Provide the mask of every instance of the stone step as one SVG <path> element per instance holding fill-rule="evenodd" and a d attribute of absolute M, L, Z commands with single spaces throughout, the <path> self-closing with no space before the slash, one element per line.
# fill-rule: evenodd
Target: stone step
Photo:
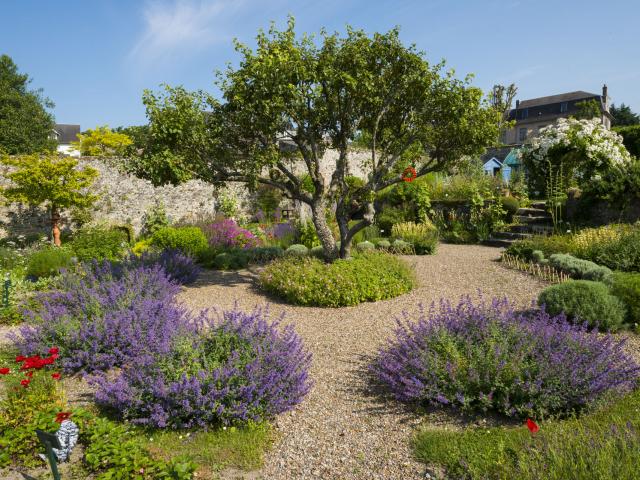
<path fill-rule="evenodd" d="M 482 242 L 480 242 L 484 245 L 488 246 L 504 248 L 508 248 L 515 240 L 500 239 L 492 237 Z"/>
<path fill-rule="evenodd" d="M 531 206 L 532 208 L 541 209 L 546 209 L 546 201 L 542 200 L 543 201 L 533 201 L 531 202 Z"/>
<path fill-rule="evenodd" d="M 516 211 L 516 215 L 523 216 L 532 216 L 537 217 L 546 216 L 551 219 L 549 212 L 543 209 L 533 208 L 519 208 L 517 212 Z"/>
<path fill-rule="evenodd" d="M 514 215 L 514 221 L 523 224 L 534 224 L 551 225 L 551 218 L 547 216 L 530 216 Z"/>
<path fill-rule="evenodd" d="M 539 224 L 522 224 L 518 225 L 512 225 L 508 227 L 508 230 L 517 233 L 525 233 L 535 235 L 549 235 L 553 233 L 553 226 L 549 225 Z"/>
<path fill-rule="evenodd" d="M 498 232 L 492 232 L 491 238 L 495 239 L 506 240 L 520 240 L 529 238 L 533 235 L 530 233 L 521 232 L 505 231 L 500 231 Z"/>

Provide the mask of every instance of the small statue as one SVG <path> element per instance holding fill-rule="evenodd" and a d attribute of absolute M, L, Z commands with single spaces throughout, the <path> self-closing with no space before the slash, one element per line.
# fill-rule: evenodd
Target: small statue
<path fill-rule="evenodd" d="M 60 423 L 60 427 L 55 434 L 61 447 L 60 449 L 52 448 L 53 451 L 57 458 L 58 462 L 64 462 L 68 459 L 72 450 L 75 446 L 77 442 L 79 434 L 79 428 L 73 421 L 69 420 L 71 413 L 69 412 L 59 412 L 56 416 L 55 422 Z M 46 455 L 40 453 L 40 457 L 44 460 L 47 461 Z"/>

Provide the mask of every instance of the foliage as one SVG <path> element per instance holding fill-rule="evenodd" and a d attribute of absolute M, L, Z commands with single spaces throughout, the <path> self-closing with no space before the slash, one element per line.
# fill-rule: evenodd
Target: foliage
<path fill-rule="evenodd" d="M 633 324 L 640 324 L 640 274 L 636 273 L 630 273 L 616 272 L 610 277 L 611 293 L 622 301 L 627 307 L 628 318 L 628 323 Z"/>
<path fill-rule="evenodd" d="M 383 209 L 377 213 L 375 222 L 382 234 L 390 235 L 395 224 L 413 221 L 415 217 L 405 208 L 388 205 L 383 207 Z"/>
<path fill-rule="evenodd" d="M 615 224 L 593 229 L 585 229 L 574 236 L 574 255 L 587 259 L 615 270 L 640 272 L 640 224 L 636 223 L 632 225 L 622 224 Z"/>
<path fill-rule="evenodd" d="M 519 209 L 520 207 L 520 203 L 518 199 L 512 196 L 507 197 L 503 196 L 498 199 L 500 203 L 506 214 L 506 220 L 509 222 L 513 221 L 513 218 Z"/>
<path fill-rule="evenodd" d="M 121 258 L 126 253 L 128 246 L 128 237 L 126 233 L 119 229 L 106 227 L 92 227 L 81 229 L 75 233 L 69 247 L 77 259 L 82 261 L 99 260 L 115 260 Z"/>
<path fill-rule="evenodd" d="M 232 250 L 220 253 L 215 256 L 212 263 L 212 267 L 222 270 L 234 270 L 243 269 L 247 267 L 249 263 L 249 257 L 246 251 L 240 250 Z"/>
<path fill-rule="evenodd" d="M 395 297 L 408 292 L 414 287 L 415 282 L 412 270 L 401 260 L 389 254 L 374 252 L 359 254 L 348 260 L 338 260 L 333 263 L 328 264 L 317 258 L 309 257 L 288 257 L 272 262 L 260 273 L 260 283 L 265 290 L 284 299 L 290 303 L 310 306 L 335 307 L 354 305 L 367 301 L 376 301 Z"/>
<path fill-rule="evenodd" d="M 411 222 L 399 223 L 394 225 L 391 233 L 393 238 L 403 240 L 412 244 L 416 254 L 420 255 L 429 254 L 434 254 L 438 243 L 438 230 L 434 225 L 428 222 L 418 224 Z"/>
<path fill-rule="evenodd" d="M 602 283 L 585 280 L 572 280 L 548 287 L 539 294 L 538 303 L 542 306 L 552 315 L 565 314 L 568 319 L 578 324 L 585 323 L 592 327 L 596 327 L 603 331 L 615 331 L 622 327 L 626 318 L 626 308 L 623 302 L 611 294 L 607 286 Z"/>
<path fill-rule="evenodd" d="M 468 296 L 455 306 L 445 300 L 427 310 L 422 308 L 416 321 L 411 321 L 407 314 L 399 320 L 395 335 L 381 351 L 371 368 L 379 380 L 400 401 L 426 403 L 438 406 L 446 405 L 468 411 L 496 411 L 508 416 L 523 418 L 529 417 L 540 418 L 552 415 L 565 415 L 584 409 L 609 391 L 623 391 L 633 388 L 640 373 L 640 369 L 625 352 L 622 344 L 607 335 L 601 336 L 583 326 L 569 324 L 563 316 L 553 317 L 543 311 L 519 312 L 505 299 L 494 299 L 490 304 L 482 300 L 475 305 Z"/>
<path fill-rule="evenodd" d="M 71 265 L 72 254 L 67 248 L 53 247 L 48 247 L 35 252 L 30 255 L 27 262 L 25 274 L 26 278 L 37 279 L 44 277 L 50 277 L 59 274 L 61 269 L 66 268 Z"/>
<path fill-rule="evenodd" d="M 471 77 L 456 79 L 453 71 L 444 72 L 444 63 L 431 65 L 415 47 L 402 45 L 398 30 L 371 35 L 348 27 L 344 36 L 322 32 L 317 40 L 310 36 L 296 37 L 293 18 L 286 29 L 280 32 L 274 27 L 258 34 L 255 50 L 236 42 L 241 61 L 220 74 L 218 84 L 223 101 L 217 102 L 204 95 L 175 90 L 163 101 L 147 102 L 152 129 L 181 132 L 188 146 L 166 147 L 185 162 L 167 160 L 169 167 L 178 166 L 212 182 L 245 181 L 251 189 L 259 183 L 277 188 L 288 197 L 310 206 L 319 239 L 328 258 L 347 257 L 353 235 L 374 221 L 376 192 L 402 181 L 401 173 L 411 161 L 419 176 L 453 167 L 463 156 L 477 154 L 497 138 L 499 114 L 485 101 L 481 90 L 470 85 Z M 364 163 L 366 181 L 359 186 L 349 180 L 353 160 L 349 154 L 352 141 L 359 135 L 372 141 L 367 146 L 372 155 Z M 186 131 L 181 123 L 174 131 L 161 119 L 160 114 L 172 115 L 184 111 L 194 126 Z M 339 160 L 326 177 L 319 165 L 327 148 L 337 151 Z M 327 219 L 327 209 L 336 204 L 335 213 L 340 235 L 340 251 Z M 290 149 L 280 149 L 281 132 L 289 132 L 294 146 Z M 292 158 L 302 159 L 300 176 L 290 165 Z M 311 192 L 303 186 L 303 175 L 309 175 L 313 187 Z M 348 223 L 357 215 L 363 219 L 349 229 Z M 171 170 L 164 180 L 173 181 L 177 178 Z M 158 137 L 158 149 L 167 144 Z M 202 134 L 202 123 L 208 132 Z"/>
<path fill-rule="evenodd" d="M 408 210 L 407 214 L 412 217 L 410 220 L 419 223 L 427 220 L 431 207 L 429 186 L 423 181 L 404 182 L 393 186 L 386 190 L 378 194 L 378 199 L 404 210 Z M 389 232 L 391 227 L 387 224 L 388 230 Z"/>
<path fill-rule="evenodd" d="M 613 117 L 612 124 L 613 127 L 640 125 L 640 116 L 636 113 L 632 112 L 630 106 L 621 103 L 619 107 L 618 107 L 613 103 L 610 108 L 610 112 Z"/>
<path fill-rule="evenodd" d="M 153 236 L 156 231 L 169 226 L 169 222 L 164 204 L 161 201 L 156 203 L 145 212 L 142 219 L 142 223 L 141 236 L 147 237 Z"/>
<path fill-rule="evenodd" d="M 56 245 L 60 244 L 58 225 L 60 209 L 74 207 L 84 208 L 90 206 L 97 198 L 87 191 L 99 173 L 91 167 L 78 168 L 78 161 L 70 157 L 62 157 L 52 154 L 41 155 L 37 154 L 7 157 L 0 158 L 0 163 L 13 169 L 4 175 L 11 182 L 10 186 L 0 189 L 0 193 L 10 202 L 21 202 L 36 206 L 43 205 L 50 210 L 53 229 L 53 235 Z"/>
<path fill-rule="evenodd" d="M 128 265 L 106 262 L 87 264 L 83 272 L 63 274 L 61 289 L 36 295 L 36 304 L 24 313 L 30 322 L 20 329 L 20 335 L 14 338 L 21 352 L 26 355 L 42 352 L 49 344 L 60 347 L 60 356 L 64 370 L 68 372 L 92 372 L 125 365 L 142 352 L 168 352 L 173 336 L 192 329 L 194 320 L 187 310 L 175 304 L 174 299 L 178 291 L 177 285 L 170 282 L 160 266 Z"/>
<path fill-rule="evenodd" d="M 359 242 L 356 246 L 356 247 L 358 251 L 368 251 L 375 250 L 376 246 L 372 242 L 366 241 L 362 241 L 364 242 Z"/>
<path fill-rule="evenodd" d="M 587 260 L 578 259 L 568 254 L 553 254 L 548 259 L 551 266 L 570 275 L 572 278 L 597 281 L 605 281 L 612 273 L 610 269 L 596 264 Z"/>
<path fill-rule="evenodd" d="M 305 245 L 306 247 L 311 248 L 320 245 L 319 239 L 312 221 L 305 220 L 303 221 L 299 221 L 296 226 L 297 235 L 296 236 L 296 241 L 301 244 Z"/>
<path fill-rule="evenodd" d="M 398 254 L 403 254 L 410 255 L 415 253 L 414 250 L 413 245 L 410 243 L 400 239 L 395 239 L 391 244 L 390 252 Z"/>
<path fill-rule="evenodd" d="M 17 356 L 14 362 L 6 363 L 2 362 L 1 367 L 7 372 L 0 375 L 0 379 L 3 384 L 4 398 L 0 403 L 0 468 L 11 462 L 33 465 L 35 460 L 34 451 L 38 450 L 38 441 L 31 428 L 41 428 L 45 425 L 51 426 L 55 417 L 54 411 L 64 407 L 62 393 L 52 375 L 57 370 L 55 349 L 48 347 L 38 352 L 43 357 L 39 355 L 28 358 Z"/>
<path fill-rule="evenodd" d="M 574 118 L 581 119 L 585 119 L 587 120 L 596 119 L 600 121 L 602 114 L 601 108 L 599 103 L 593 99 L 588 100 L 584 100 L 576 103 L 576 107 L 578 108 L 578 111 Z"/>
<path fill-rule="evenodd" d="M 42 95 L 42 90 L 29 90 L 28 86 L 31 81 L 27 74 L 20 74 L 13 60 L 8 55 L 0 55 L 0 150 L 10 155 L 35 153 L 47 150 L 55 149 L 56 142 L 50 138 L 54 125 L 53 116 L 46 110 L 54 107 L 53 103 Z"/>
<path fill-rule="evenodd" d="M 208 248 L 207 238 L 200 228 L 196 227 L 185 226 L 183 227 L 163 227 L 157 230 L 151 237 L 152 245 L 160 249 L 179 250 L 185 254 L 195 257 L 197 257 Z"/>
<path fill-rule="evenodd" d="M 242 228 L 232 219 L 226 218 L 216 221 L 202 229 L 208 241 L 208 245 L 215 249 L 236 248 L 241 248 L 246 249 L 259 246 L 261 242 L 253 233 L 246 229 Z"/>
<path fill-rule="evenodd" d="M 616 127 L 612 130 L 622 137 L 623 143 L 631 155 L 636 157 L 636 158 L 640 159 L 640 125 L 637 124 L 633 125 Z"/>
<path fill-rule="evenodd" d="M 564 480 L 568 479 L 593 480 L 607 480 L 613 478 L 623 480 L 634 480 L 637 476 L 637 459 L 640 454 L 640 389 L 632 393 L 602 405 L 591 414 L 560 421 L 546 421 L 540 423 L 540 430 L 533 437 L 525 426 L 515 427 L 473 427 L 454 431 L 437 428 L 426 428 L 419 432 L 414 441 L 414 447 L 417 457 L 423 462 L 444 467 L 448 478 L 463 478 L 471 480 L 490 480 L 507 479 L 530 480 Z"/>
<path fill-rule="evenodd" d="M 127 148 L 134 142 L 125 134 L 112 131 L 107 125 L 99 126 L 94 129 L 88 129 L 84 134 L 78 134 L 78 141 L 72 144 L 79 150 L 81 155 L 90 156 L 122 156 L 127 152 Z"/>
<path fill-rule="evenodd" d="M 128 362 L 129 368 L 122 370 L 116 378 L 104 376 L 95 379 L 98 386 L 96 399 L 99 404 L 115 410 L 132 422 L 156 426 L 160 428 L 239 424 L 267 420 L 297 405 L 310 390 L 308 374 L 311 358 L 304 348 L 300 339 L 291 325 L 281 330 L 278 322 L 268 323 L 268 312 L 259 309 L 247 314 L 238 310 L 228 311 L 212 322 L 204 322 L 197 333 L 176 338 L 170 351 L 152 355 L 137 355 Z"/>
<path fill-rule="evenodd" d="M 290 246 L 285 250 L 285 255 L 288 256 L 307 256 L 309 253 L 309 247 L 308 249 L 305 245 L 299 244 L 294 244 Z"/>
<path fill-rule="evenodd" d="M 546 182 L 549 177 L 549 164 L 556 170 L 562 162 L 563 184 L 568 187 L 575 185 L 578 179 L 581 187 L 593 188 L 608 172 L 618 170 L 624 171 L 630 163 L 631 158 L 622 141 L 622 137 L 604 127 L 599 120 L 581 120 L 560 118 L 557 123 L 542 129 L 538 135 L 530 139 L 518 152 L 527 170 L 530 183 L 530 190 L 544 195 L 546 191 Z"/>

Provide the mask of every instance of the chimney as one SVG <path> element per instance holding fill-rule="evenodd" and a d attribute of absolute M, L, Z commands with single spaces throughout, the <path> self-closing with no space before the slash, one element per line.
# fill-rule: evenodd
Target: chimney
<path fill-rule="evenodd" d="M 602 100 L 605 105 L 608 103 L 608 88 L 606 84 L 604 84 L 602 88 Z"/>
<path fill-rule="evenodd" d="M 520 100 L 516 100 L 515 108 L 517 109 L 519 108 Z M 606 86 L 605 87 L 606 89 Z"/>

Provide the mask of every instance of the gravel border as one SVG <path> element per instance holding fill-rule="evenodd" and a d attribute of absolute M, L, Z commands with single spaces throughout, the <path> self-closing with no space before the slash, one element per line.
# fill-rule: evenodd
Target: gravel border
<path fill-rule="evenodd" d="M 476 297 L 480 289 L 485 296 L 506 296 L 523 305 L 528 305 L 546 285 L 540 280 L 520 272 L 503 268 L 496 261 L 501 251 L 496 248 L 472 245 L 450 245 L 442 244 L 435 256 L 405 257 L 415 267 L 419 285 L 412 292 L 394 299 L 344 308 L 318 308 L 289 306 L 265 296 L 255 286 L 255 271 L 205 272 L 196 284 L 186 289 L 179 297 L 190 307 L 196 309 L 216 307 L 222 309 L 232 308 L 235 303 L 244 310 L 268 303 L 274 317 L 285 313 L 285 323 L 293 323 L 313 356 L 311 376 L 315 384 L 310 394 L 296 410 L 280 416 L 276 421 L 277 438 L 274 447 L 266 456 L 262 477 L 269 479 L 425 479 L 425 466 L 413 460 L 409 442 L 417 426 L 426 421 L 453 427 L 463 421 L 443 412 L 420 416 L 371 390 L 367 378 L 367 366 L 371 357 L 392 331 L 396 316 L 403 312 L 416 313 L 419 303 L 426 305 L 443 297 L 455 300 L 466 293 Z"/>

